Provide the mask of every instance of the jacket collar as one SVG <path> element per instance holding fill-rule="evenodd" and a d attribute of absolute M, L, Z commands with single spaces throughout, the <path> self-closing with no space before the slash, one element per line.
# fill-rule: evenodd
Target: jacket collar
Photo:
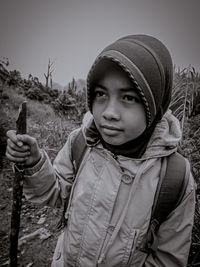
<path fill-rule="evenodd" d="M 161 120 L 156 126 L 147 146 L 146 150 L 141 159 L 143 160 L 145 159 L 152 158 L 161 157 L 169 155 L 177 150 L 177 148 L 182 136 L 181 133 L 180 124 L 178 120 L 172 113 L 169 109 L 165 114 Z M 89 146 L 95 146 L 100 144 L 100 137 L 98 132 L 95 126 L 93 116 L 89 111 L 84 115 L 82 127 L 83 133 L 85 137 L 86 143 Z"/>

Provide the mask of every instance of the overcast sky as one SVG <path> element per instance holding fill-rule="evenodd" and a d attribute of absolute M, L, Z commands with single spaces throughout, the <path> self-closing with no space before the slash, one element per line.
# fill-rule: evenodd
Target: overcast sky
<path fill-rule="evenodd" d="M 53 80 L 65 86 L 73 77 L 85 79 L 88 71 L 98 53 L 106 46 L 120 37 L 130 34 L 148 34 L 158 38 L 167 46 L 171 53 L 175 65 L 182 68 L 187 67 L 190 63 L 199 73 L 200 69 L 200 0 L 89 0 L 0 0 L 0 58 L 4 57 L 8 57 L 10 62 L 10 69 L 16 69 L 20 71 L 23 77 L 27 78 L 30 73 L 44 82 L 44 72 L 46 72 L 48 59 L 55 60 L 54 65 Z"/>

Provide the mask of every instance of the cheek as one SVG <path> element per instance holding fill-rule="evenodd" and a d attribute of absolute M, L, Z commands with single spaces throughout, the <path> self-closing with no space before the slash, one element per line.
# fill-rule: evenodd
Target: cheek
<path fill-rule="evenodd" d="M 100 120 L 101 115 L 103 111 L 103 108 L 101 106 L 94 102 L 92 106 L 92 112 L 94 119 L 96 123 L 97 125 Z"/>
<path fill-rule="evenodd" d="M 139 124 L 141 125 L 141 129 L 144 129 L 142 130 L 146 129 L 147 123 L 146 118 L 146 114 L 144 109 L 142 108 L 140 111 L 138 118 Z"/>
<path fill-rule="evenodd" d="M 140 109 L 135 109 L 135 110 L 129 113 L 125 113 L 126 115 L 125 117 L 124 115 L 124 120 L 126 120 L 127 129 L 130 134 L 133 133 L 137 136 L 134 137 L 138 136 L 143 133 L 146 128 L 146 115 L 144 110 L 142 109 L 144 108 L 138 108 Z"/>

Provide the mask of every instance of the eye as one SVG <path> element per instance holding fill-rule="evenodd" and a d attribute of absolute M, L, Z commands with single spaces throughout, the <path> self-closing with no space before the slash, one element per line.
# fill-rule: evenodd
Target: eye
<path fill-rule="evenodd" d="M 100 91 L 98 91 L 95 93 L 96 97 L 101 97 L 105 95 L 105 93 Z"/>
<path fill-rule="evenodd" d="M 130 103 L 138 102 L 136 103 L 140 102 L 140 99 L 139 98 L 135 96 L 130 94 L 131 95 L 127 94 L 123 96 L 123 100 L 127 102 L 132 102 Z"/>
<path fill-rule="evenodd" d="M 101 98 L 106 96 L 105 92 L 103 90 L 97 89 L 94 91 L 94 94 L 95 98 Z"/>

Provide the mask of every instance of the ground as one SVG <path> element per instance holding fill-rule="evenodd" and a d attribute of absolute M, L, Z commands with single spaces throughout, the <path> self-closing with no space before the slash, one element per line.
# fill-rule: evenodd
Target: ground
<path fill-rule="evenodd" d="M 41 207 L 37 205 L 32 204 L 28 202 L 23 198 L 22 208 L 21 213 L 21 220 L 20 227 L 19 240 L 23 237 L 26 239 L 19 246 L 18 256 L 19 254 L 18 263 L 18 267 L 24 267 L 39 266 L 41 267 L 50 266 L 52 258 L 59 232 L 56 226 L 58 218 L 60 215 L 60 211 L 49 207 Z M 10 223 L 12 204 L 12 181 L 13 173 L 11 164 L 4 158 L 3 163 L 4 168 L 0 170 L 0 219 L 1 223 L 0 234 L 0 266 L 8 266 L 9 242 Z M 38 230 L 44 234 L 42 235 L 34 235 L 32 239 L 30 235 L 27 235 L 33 233 Z"/>
<path fill-rule="evenodd" d="M 56 225 L 59 220 L 61 211 L 57 209 L 32 204 L 23 198 L 19 236 L 18 257 L 18 267 L 41 267 L 50 266 L 59 233 Z M 27 100 L 24 96 L 16 94 L 13 90 L 6 99 L 0 99 L 0 223 L 0 266 L 8 266 L 11 221 L 12 203 L 12 183 L 14 175 L 11 163 L 5 158 L 6 138 L 6 132 L 11 129 L 15 129 L 15 122 L 18 115 L 18 108 L 23 101 Z M 78 127 L 80 123 L 72 119 L 68 119 L 56 115 L 50 106 L 36 101 L 28 100 L 27 107 L 28 112 L 27 117 L 27 132 L 37 139 L 40 148 L 44 148 L 47 152 L 52 162 L 57 153 L 66 141 L 68 135 L 73 129 Z"/>

